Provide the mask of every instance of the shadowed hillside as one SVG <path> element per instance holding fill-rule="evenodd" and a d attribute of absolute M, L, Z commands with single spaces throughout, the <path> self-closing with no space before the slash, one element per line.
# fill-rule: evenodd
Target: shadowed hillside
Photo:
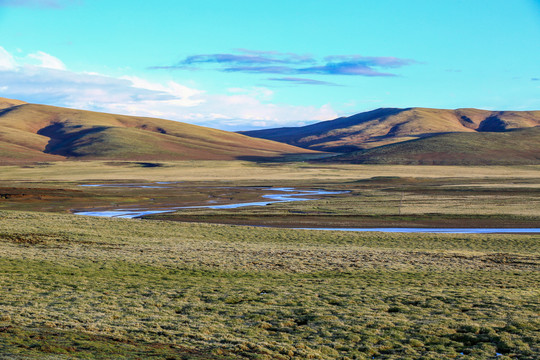
<path fill-rule="evenodd" d="M 330 158 L 328 161 L 369 164 L 408 164 L 431 165 L 507 165 L 530 164 L 540 164 L 540 127 L 518 129 L 502 132 L 450 133 L 421 139 L 398 143 L 350 153 Z"/>
<path fill-rule="evenodd" d="M 452 110 L 421 108 L 409 108 L 405 109 L 389 108 L 381 108 L 375 110 L 358 114 L 351 116 L 300 127 L 280 128 L 240 132 L 246 135 L 283 142 L 293 145 L 311 149 L 339 152 L 346 152 L 370 148 L 451 132 L 498 132 L 518 128 L 532 127 L 540 125 L 540 111 L 491 111 L 475 109 L 462 109 Z"/>
<path fill-rule="evenodd" d="M 109 114 L 26 103 L 20 101 L 0 98 L 0 163 L 11 163 L 71 159 L 118 159 L 141 160 L 229 160 L 241 158 L 278 157 L 287 154 L 313 153 L 315 152 L 272 141 L 253 138 L 234 133 L 179 122 L 160 119 Z"/>

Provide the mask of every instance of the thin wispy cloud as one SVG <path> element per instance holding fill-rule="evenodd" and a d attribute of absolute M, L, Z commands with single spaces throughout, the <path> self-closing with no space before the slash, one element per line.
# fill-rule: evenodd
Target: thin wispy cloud
<path fill-rule="evenodd" d="M 273 58 L 280 58 L 289 62 L 290 63 L 313 63 L 317 61 L 310 55 L 308 54 L 285 53 L 276 51 L 267 51 L 251 50 L 247 49 L 240 48 L 234 50 L 240 52 L 247 54 L 262 56 Z"/>
<path fill-rule="evenodd" d="M 259 64 L 280 62 L 281 61 L 260 56 L 248 55 L 220 54 L 204 54 L 200 55 L 196 55 L 188 57 L 179 64 L 180 66 L 185 65 L 190 65 L 208 63 L 218 63 L 251 64 Z"/>
<path fill-rule="evenodd" d="M 0 0 L 0 7 L 21 7 L 40 8 L 59 9 L 64 8 L 69 5 L 80 3 L 80 0 Z"/>
<path fill-rule="evenodd" d="M 276 74 L 295 74 L 297 69 L 287 66 L 236 66 L 234 67 L 227 67 L 220 70 L 227 72 L 235 72 L 256 73 L 260 73 L 269 74 L 267 73 Z"/>
<path fill-rule="evenodd" d="M 303 78 L 288 77 L 285 77 L 281 78 L 268 78 L 268 80 L 275 81 L 285 82 L 306 85 L 320 85 L 337 86 L 341 86 L 343 85 L 336 84 L 331 82 L 321 81 L 313 79 Z"/>
<path fill-rule="evenodd" d="M 382 72 L 376 70 L 371 66 L 367 65 L 362 62 L 338 62 L 336 63 L 329 63 L 322 66 L 318 66 L 300 69 L 298 69 L 296 73 L 301 74 L 309 74 L 332 75 L 342 75 L 365 76 L 396 76 L 395 74 Z"/>
<path fill-rule="evenodd" d="M 362 64 L 366 66 L 373 66 L 387 68 L 397 68 L 415 63 L 416 61 L 408 59 L 404 59 L 393 57 L 370 57 L 358 55 L 340 55 L 336 56 L 331 56 L 325 57 L 325 61 L 332 63 L 336 62 L 339 63 L 351 63 Z"/>
<path fill-rule="evenodd" d="M 540 78 L 531 78 L 531 81 L 540 81 Z"/>
<path fill-rule="evenodd" d="M 313 63 L 315 60 L 310 57 L 296 54 L 265 51 L 252 51 L 243 49 L 239 51 L 243 54 L 204 54 L 189 56 L 174 66 L 178 67 L 209 63 L 224 64 L 251 65 L 249 64 L 292 64 Z"/>
<path fill-rule="evenodd" d="M 168 66 L 154 66 L 149 69 L 190 70 L 208 69 L 225 72 L 236 72 L 256 74 L 305 75 L 342 75 L 351 76 L 382 77 L 397 76 L 397 74 L 382 69 L 395 69 L 418 63 L 414 60 L 391 57 L 379 57 L 355 55 L 336 55 L 328 56 L 322 59 L 317 59 L 311 56 L 291 53 L 284 53 L 273 51 L 259 51 L 243 49 L 236 49 L 237 53 L 201 54 L 188 56 L 176 64 Z M 335 85 L 334 83 L 309 79 L 303 79 L 296 77 L 285 77 L 286 80 L 273 80 L 294 82 L 298 84 L 313 85 Z"/>

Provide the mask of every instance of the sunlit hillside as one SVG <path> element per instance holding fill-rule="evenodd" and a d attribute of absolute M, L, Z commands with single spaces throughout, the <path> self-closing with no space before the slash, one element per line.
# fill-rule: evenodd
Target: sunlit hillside
<path fill-rule="evenodd" d="M 394 143 L 417 139 L 442 133 L 455 132 L 473 133 L 478 132 L 498 132 L 518 128 L 534 127 L 540 125 L 540 111 L 491 111 L 475 109 L 461 109 L 453 110 L 422 108 L 409 108 L 405 109 L 389 108 L 381 108 L 375 110 L 358 114 L 301 127 L 280 128 L 241 132 L 246 135 L 283 142 L 293 145 L 316 150 L 346 152 L 362 149 L 367 149 Z"/>
<path fill-rule="evenodd" d="M 278 157 L 286 154 L 315 153 L 315 152 L 272 141 L 253 138 L 234 133 L 173 121 L 151 118 L 109 114 L 26 103 L 16 100 L 0 99 L 0 163 L 11 163 L 31 161 L 74 159 L 187 160 L 229 160 L 256 157 Z"/>

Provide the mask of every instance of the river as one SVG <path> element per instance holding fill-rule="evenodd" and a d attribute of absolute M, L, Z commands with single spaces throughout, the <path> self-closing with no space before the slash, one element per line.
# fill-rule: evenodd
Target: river
<path fill-rule="evenodd" d="M 122 208 L 111 210 L 73 211 L 73 214 L 91 216 L 121 218 L 138 218 L 147 215 L 173 212 L 184 209 L 204 208 L 213 209 L 230 209 L 255 206 L 264 206 L 275 203 L 315 200 L 316 199 L 305 196 L 323 196 L 347 193 L 348 191 L 304 190 L 285 187 L 274 187 L 272 188 L 264 188 L 263 191 L 276 191 L 281 193 L 275 194 L 266 194 L 262 195 L 262 199 L 269 199 L 264 201 L 239 203 L 215 205 L 181 206 L 168 207 L 163 209 L 155 208 Z M 435 233 L 468 234 L 507 233 L 540 233 L 540 228 L 297 228 L 297 230 L 351 231 L 356 232 L 387 232 L 410 233 Z M 80 186 L 97 187 L 120 187 L 143 188 L 166 188 L 168 184 L 173 183 L 160 182 L 155 185 L 139 184 L 89 184 Z"/>

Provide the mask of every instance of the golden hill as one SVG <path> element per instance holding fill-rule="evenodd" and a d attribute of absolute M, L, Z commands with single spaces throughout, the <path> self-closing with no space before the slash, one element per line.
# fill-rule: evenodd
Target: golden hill
<path fill-rule="evenodd" d="M 509 130 L 504 132 L 464 132 L 450 133 L 414 140 L 391 144 L 374 148 L 356 151 L 326 159 L 322 161 L 368 164 L 436 165 L 533 165 L 540 164 L 540 127 L 532 127 Z"/>
<path fill-rule="evenodd" d="M 382 108 L 351 116 L 300 127 L 281 128 L 240 132 L 243 134 L 259 138 L 268 139 L 306 148 L 326 151 L 347 152 L 362 149 L 368 149 L 390 144 L 427 137 L 442 133 L 461 132 L 473 133 L 478 132 L 498 132 L 518 128 L 534 127 L 540 125 L 540 111 L 493 111 L 474 109 L 461 109 L 453 110 L 422 108 L 409 108 L 405 109 L 389 108 Z"/>
<path fill-rule="evenodd" d="M 17 100 L 4 98 L 0 97 L 0 110 L 14 106 L 25 104 L 27 104 L 23 101 Z"/>
<path fill-rule="evenodd" d="M 272 141 L 254 138 L 234 133 L 179 122 L 160 119 L 109 114 L 34 104 L 30 104 L 15 100 L 0 98 L 0 164 L 71 159 L 165 160 L 226 160 L 263 157 L 278 157 L 288 154 L 311 153 L 316 152 Z"/>

